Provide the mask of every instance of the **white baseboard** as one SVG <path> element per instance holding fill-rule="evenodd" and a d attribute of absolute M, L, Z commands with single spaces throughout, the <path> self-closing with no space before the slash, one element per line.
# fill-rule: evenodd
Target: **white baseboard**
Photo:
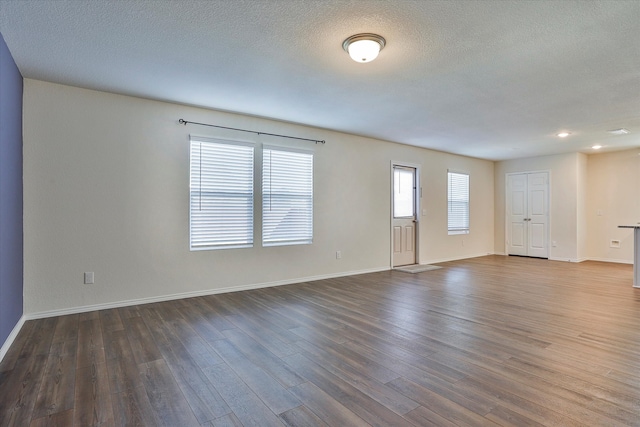
<path fill-rule="evenodd" d="M 633 261 L 617 259 L 605 258 L 588 258 L 589 261 L 595 261 L 612 263 L 629 264 L 633 265 Z"/>
<path fill-rule="evenodd" d="M 0 363 L 3 359 L 16 338 L 22 327 L 27 319 L 23 314 L 18 321 L 5 341 L 0 349 Z"/>
<path fill-rule="evenodd" d="M 597 258 L 585 257 L 576 259 L 572 258 L 565 258 L 549 257 L 549 260 L 566 262 L 579 263 L 587 261 L 595 261 L 611 263 L 633 264 L 633 261 L 615 259 L 603 258 Z"/>
<path fill-rule="evenodd" d="M 569 262 L 575 263 L 579 262 L 578 259 L 572 258 L 553 257 L 549 257 L 548 259 L 552 261 L 556 261 Z"/>
<path fill-rule="evenodd" d="M 500 255 L 498 254 L 492 253 L 488 253 L 484 252 L 486 253 L 468 255 L 461 257 L 454 257 L 438 259 L 431 260 L 427 260 L 422 264 L 433 264 L 445 262 L 456 261 L 467 259 L 492 255 Z"/>
<path fill-rule="evenodd" d="M 167 301 L 195 297 L 234 292 L 286 285 L 333 278 L 391 270 L 388 266 L 383 268 L 378 268 L 313 276 L 270 282 L 212 289 L 151 297 L 83 306 L 39 312 L 29 313 L 23 316 L 28 320 L 45 318 L 100 310 Z"/>

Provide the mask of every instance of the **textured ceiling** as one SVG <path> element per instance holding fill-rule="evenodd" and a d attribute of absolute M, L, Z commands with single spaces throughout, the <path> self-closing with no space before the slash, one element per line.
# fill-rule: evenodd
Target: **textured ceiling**
<path fill-rule="evenodd" d="M 640 1 L 414 1 L 312 0 L 50 1 L 0 0 L 0 30 L 24 77 L 283 120 L 493 160 L 577 151 L 590 152 L 592 144 L 603 144 L 606 150 L 640 147 Z M 387 45 L 375 62 L 364 64 L 353 62 L 340 46 L 345 38 L 358 32 L 373 32 L 386 37 Z M 630 135 L 612 136 L 605 131 L 623 127 L 632 131 Z M 562 141 L 554 135 L 564 129 L 573 134 Z"/>

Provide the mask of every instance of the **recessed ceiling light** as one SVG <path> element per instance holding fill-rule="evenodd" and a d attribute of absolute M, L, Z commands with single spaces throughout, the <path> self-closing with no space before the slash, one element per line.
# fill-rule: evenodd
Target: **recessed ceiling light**
<path fill-rule="evenodd" d="M 619 128 L 621 129 L 617 129 L 606 131 L 609 133 L 613 135 L 622 135 L 629 134 L 630 132 L 630 131 L 624 128 Z"/>
<path fill-rule="evenodd" d="M 342 44 L 344 50 L 347 51 L 352 59 L 357 62 L 364 63 L 372 61 L 377 57 L 379 53 L 386 44 L 386 40 L 381 36 L 369 33 L 361 33 L 363 34 L 358 34 L 348 37 Z"/>
<path fill-rule="evenodd" d="M 601 149 L 604 146 L 600 145 L 593 145 L 591 148 L 595 150 Z"/>
<path fill-rule="evenodd" d="M 563 138 L 564 138 L 570 135 L 572 133 L 568 132 L 561 132 L 557 134 L 558 137 Z"/>

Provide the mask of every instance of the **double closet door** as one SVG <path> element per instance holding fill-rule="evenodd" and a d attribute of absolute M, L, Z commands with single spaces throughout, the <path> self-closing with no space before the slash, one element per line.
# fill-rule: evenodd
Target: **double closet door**
<path fill-rule="evenodd" d="M 548 238 L 549 234 L 549 176 L 548 172 L 507 174 L 507 210 L 506 214 L 507 224 L 507 251 L 509 255 L 515 255 L 548 258 L 549 254 Z"/>

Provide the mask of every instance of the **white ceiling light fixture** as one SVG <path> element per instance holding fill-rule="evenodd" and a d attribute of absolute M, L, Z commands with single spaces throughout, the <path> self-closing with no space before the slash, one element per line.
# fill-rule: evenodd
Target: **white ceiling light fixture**
<path fill-rule="evenodd" d="M 371 62 L 377 57 L 379 53 L 386 45 L 386 40 L 381 36 L 370 33 L 361 33 L 348 37 L 342 44 L 344 50 L 348 52 L 351 58 L 355 61 L 361 63 Z"/>
<path fill-rule="evenodd" d="M 591 148 L 595 150 L 599 150 L 599 149 L 603 148 L 603 146 L 598 144 L 597 145 L 593 145 Z"/>
<path fill-rule="evenodd" d="M 569 136 L 570 135 L 572 134 L 569 132 L 561 132 L 556 135 L 561 138 L 565 138 Z"/>

